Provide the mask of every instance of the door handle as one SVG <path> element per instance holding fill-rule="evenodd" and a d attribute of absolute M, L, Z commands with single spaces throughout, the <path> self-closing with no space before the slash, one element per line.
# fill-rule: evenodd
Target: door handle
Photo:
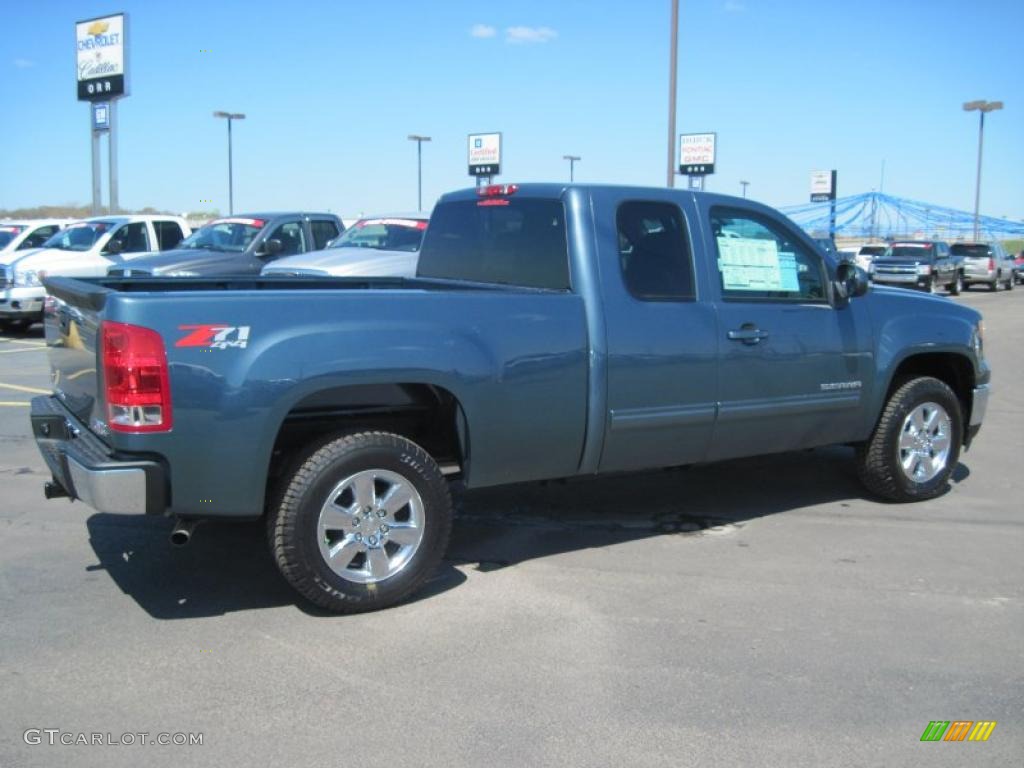
<path fill-rule="evenodd" d="M 748 324 L 737 330 L 730 330 L 727 334 L 727 339 L 741 341 L 745 344 L 750 345 L 755 345 L 764 339 L 768 338 L 768 333 Z"/>

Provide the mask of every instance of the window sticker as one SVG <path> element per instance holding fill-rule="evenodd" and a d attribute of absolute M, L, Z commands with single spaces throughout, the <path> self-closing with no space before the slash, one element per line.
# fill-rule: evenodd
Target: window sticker
<path fill-rule="evenodd" d="M 720 254 L 719 265 L 725 290 L 758 291 L 798 291 L 795 256 L 791 253 L 780 254 L 775 240 L 726 236 L 719 236 L 717 240 Z"/>

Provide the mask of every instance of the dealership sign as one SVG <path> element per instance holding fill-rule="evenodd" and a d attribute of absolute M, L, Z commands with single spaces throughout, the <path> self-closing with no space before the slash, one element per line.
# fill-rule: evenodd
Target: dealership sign
<path fill-rule="evenodd" d="M 79 100 L 100 101 L 127 95 L 126 76 L 126 17 L 124 13 L 77 22 L 76 30 L 77 95 Z"/>
<path fill-rule="evenodd" d="M 837 175 L 837 170 L 831 170 L 829 171 L 811 171 L 811 177 L 810 202 L 823 202 L 836 199 Z"/>
<path fill-rule="evenodd" d="M 680 136 L 679 165 L 679 173 L 686 175 L 706 175 L 714 173 L 716 146 L 716 133 L 701 133 L 699 134 L 684 134 Z"/>
<path fill-rule="evenodd" d="M 468 174 L 475 176 L 492 176 L 500 174 L 501 152 L 501 133 L 488 133 L 486 134 L 472 134 L 468 136 Z"/>

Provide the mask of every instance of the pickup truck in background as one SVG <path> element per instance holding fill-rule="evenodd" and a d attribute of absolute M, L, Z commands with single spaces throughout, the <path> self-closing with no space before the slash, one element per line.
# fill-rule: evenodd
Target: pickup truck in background
<path fill-rule="evenodd" d="M 105 275 L 108 267 L 141 253 L 172 248 L 192 230 L 181 217 L 143 214 L 95 216 L 75 222 L 56 232 L 37 249 L 28 251 L 9 260 L 0 273 L 4 293 L 0 307 L 0 318 L 7 324 L 25 328 L 41 319 L 45 294 L 41 280 L 48 275 L 84 277 Z"/>
<path fill-rule="evenodd" d="M 52 473 L 46 495 L 75 497 L 104 512 L 174 515 L 172 540 L 185 541 L 197 520 L 266 517 L 271 549 L 284 577 L 308 600 L 333 611 L 360 611 L 392 605 L 418 589 L 435 569 L 446 547 L 453 518 L 448 481 L 458 476 L 468 488 L 697 463 L 835 444 L 853 444 L 859 475 L 869 492 L 894 501 L 929 499 L 943 493 L 960 454 L 980 428 L 988 401 L 989 378 L 980 313 L 940 297 L 870 286 L 863 272 L 850 263 L 837 263 L 780 213 L 750 200 L 677 190 L 582 185 L 491 185 L 442 196 L 423 239 L 417 278 L 46 279 L 53 296 L 45 326 L 56 392 L 33 399 L 31 417 L 35 439 Z"/>
<path fill-rule="evenodd" d="M 326 213 L 280 212 L 233 215 L 212 221 L 178 244 L 174 249 L 144 256 L 126 263 L 112 265 L 106 273 L 111 276 L 202 277 L 232 275 L 258 275 L 264 266 L 279 258 L 321 249 L 345 229 L 338 216 Z"/>
<path fill-rule="evenodd" d="M 959 295 L 964 288 L 964 268 L 962 256 L 953 253 L 947 242 L 930 240 L 893 242 L 881 256 L 873 257 L 870 274 L 874 282 L 937 293 L 943 287 L 952 295 Z"/>

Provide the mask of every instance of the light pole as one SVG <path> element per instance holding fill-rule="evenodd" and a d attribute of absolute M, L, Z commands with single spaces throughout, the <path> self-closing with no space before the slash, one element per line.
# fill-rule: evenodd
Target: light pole
<path fill-rule="evenodd" d="M 999 101 L 990 102 L 983 100 L 977 100 L 963 104 L 963 110 L 968 111 L 979 111 L 980 115 L 977 169 L 976 180 L 976 188 L 974 218 L 974 240 L 978 240 L 980 225 L 980 195 L 982 160 L 984 117 L 987 112 L 1003 109 L 1003 103 Z"/>
<path fill-rule="evenodd" d="M 419 135 L 409 135 L 408 140 L 417 142 L 417 149 L 418 203 L 417 211 L 422 211 L 422 143 L 431 141 L 431 137 Z"/>
<path fill-rule="evenodd" d="M 574 182 L 574 164 L 582 159 L 580 156 L 568 155 L 563 155 L 563 159 L 569 160 L 570 165 L 570 183 Z"/>
<path fill-rule="evenodd" d="M 217 111 L 212 114 L 216 118 L 223 118 L 227 120 L 228 136 L 228 172 L 229 180 L 229 215 L 233 214 L 233 169 L 232 146 L 232 121 L 245 119 L 246 115 L 242 113 L 233 113 L 222 111 Z"/>
<path fill-rule="evenodd" d="M 742 197 L 746 199 L 747 193 L 747 187 L 749 186 L 750 182 L 742 180 L 739 182 L 742 188 Z"/>
<path fill-rule="evenodd" d="M 671 15 L 670 56 L 669 101 L 668 150 L 667 177 L 667 187 L 673 188 L 676 174 L 675 161 L 676 100 L 677 56 L 678 47 L 677 40 L 679 0 L 672 0 Z"/>

